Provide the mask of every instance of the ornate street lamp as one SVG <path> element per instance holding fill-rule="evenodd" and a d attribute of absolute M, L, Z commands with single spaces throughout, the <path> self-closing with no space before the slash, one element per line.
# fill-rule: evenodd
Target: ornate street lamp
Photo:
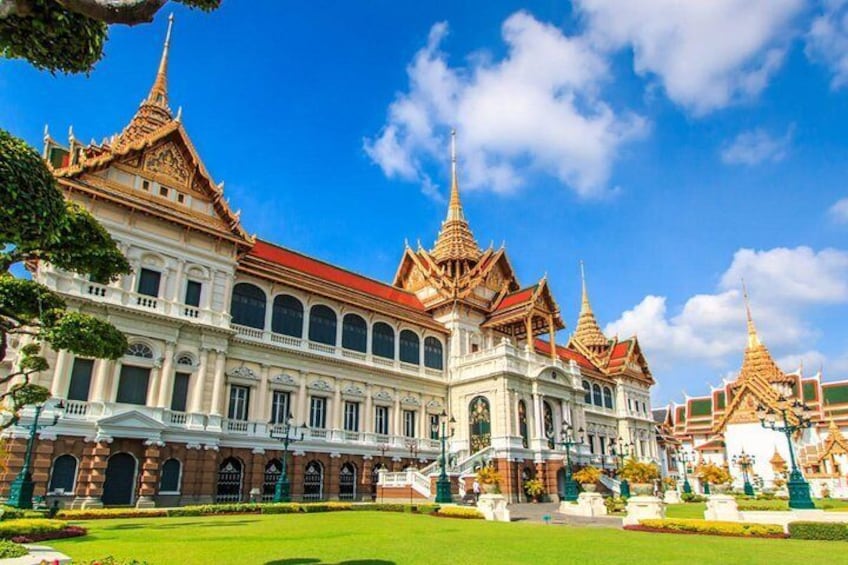
<path fill-rule="evenodd" d="M 572 474 L 570 454 L 571 447 L 584 444 L 582 436 L 584 431 L 582 427 L 576 431 L 580 434 L 580 438 L 575 438 L 573 434 L 573 427 L 569 424 L 563 421 L 561 432 L 561 439 L 559 444 L 564 449 L 566 456 L 566 462 L 563 500 L 568 501 L 576 501 L 578 497 L 578 487 L 576 482 L 572 478 Z M 556 444 L 555 438 L 553 433 L 549 433 L 548 439 Z"/>
<path fill-rule="evenodd" d="M 275 439 L 281 440 L 283 444 L 282 471 L 275 485 L 273 502 L 290 502 L 290 484 L 287 475 L 287 460 L 289 445 L 304 440 L 304 433 L 301 429 L 300 437 L 291 437 L 292 428 L 296 427 L 292 416 L 289 412 L 282 433 L 275 432 L 275 428 L 272 428 L 270 436 Z"/>
<path fill-rule="evenodd" d="M 812 425 L 811 408 L 797 400 L 791 403 L 781 395 L 778 399 L 778 411 L 771 408 L 766 409 L 762 404 L 757 407 L 757 414 L 763 428 L 784 433 L 788 444 L 791 463 L 791 471 L 788 483 L 789 497 L 789 508 L 811 509 L 815 507 L 810 495 L 810 488 L 796 464 L 791 437 L 793 433 L 808 428 Z M 790 415 L 795 418 L 798 424 L 791 424 Z M 777 420 L 779 411 L 780 421 Z"/>
<path fill-rule="evenodd" d="M 441 445 L 440 468 L 440 474 L 437 483 L 437 492 L 435 500 L 436 503 L 448 503 L 452 502 L 450 482 L 447 476 L 446 469 L 447 465 L 446 450 L 446 441 L 454 435 L 456 422 L 452 415 L 448 421 L 447 413 L 443 410 L 439 417 L 439 424 L 433 424 L 433 432 L 439 433 L 439 438 Z"/>
<path fill-rule="evenodd" d="M 613 453 L 616 455 L 616 468 L 619 475 L 620 471 L 624 464 L 624 459 L 629 456 L 632 457 L 632 451 L 635 445 L 631 442 L 625 443 L 620 436 L 615 441 L 618 446 L 618 451 Z M 630 492 L 629 483 L 626 479 L 620 479 L 620 496 L 623 497 L 629 498 L 631 494 Z"/>
<path fill-rule="evenodd" d="M 30 509 L 34 506 L 32 500 L 34 488 L 34 483 L 32 479 L 31 466 L 32 454 L 37 434 L 40 429 L 57 425 L 60 416 L 58 413 L 54 414 L 52 422 L 39 425 L 39 420 L 44 404 L 36 404 L 34 418 L 30 427 L 23 467 L 11 484 L 9 496 L 6 505 L 21 509 Z M 54 407 L 60 410 L 64 408 L 64 403 L 60 401 Z"/>
<path fill-rule="evenodd" d="M 742 471 L 744 483 L 744 494 L 748 496 L 754 496 L 754 490 L 749 478 L 749 470 L 752 468 L 756 461 L 755 455 L 747 454 L 743 448 L 740 454 L 732 456 L 732 463 Z"/>
<path fill-rule="evenodd" d="M 678 453 L 682 464 L 684 477 L 683 492 L 686 494 L 692 494 L 692 489 L 691 485 L 688 480 L 688 474 L 687 472 L 689 463 L 694 462 L 694 454 L 682 448 Z"/>

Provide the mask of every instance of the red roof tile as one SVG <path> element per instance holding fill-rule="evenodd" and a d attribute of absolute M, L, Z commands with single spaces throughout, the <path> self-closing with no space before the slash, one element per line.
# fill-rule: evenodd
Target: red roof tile
<path fill-rule="evenodd" d="M 424 306 L 414 294 L 408 292 L 389 285 L 340 268 L 285 248 L 280 247 L 258 239 L 248 255 L 285 267 L 379 298 L 416 310 L 424 311 Z"/>
<path fill-rule="evenodd" d="M 630 347 L 630 342 L 629 340 L 617 344 L 613 349 L 611 354 L 610 359 L 616 359 L 626 357 Z"/>
<path fill-rule="evenodd" d="M 557 345 L 556 348 L 558 357 L 564 360 L 574 360 L 577 364 L 586 368 L 598 370 L 597 369 L 590 360 L 580 353 L 562 346 Z M 546 355 L 550 355 L 550 342 L 536 338 L 534 345 L 537 352 Z"/>
<path fill-rule="evenodd" d="M 538 285 L 534 285 L 534 286 L 523 289 L 506 295 L 494 311 L 506 310 L 511 307 L 526 301 L 530 299 L 535 291 Z"/>

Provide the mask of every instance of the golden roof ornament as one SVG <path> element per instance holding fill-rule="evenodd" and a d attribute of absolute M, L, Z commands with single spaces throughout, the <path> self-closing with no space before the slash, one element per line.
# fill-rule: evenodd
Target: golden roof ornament
<path fill-rule="evenodd" d="M 586 281 L 583 261 L 581 259 L 580 264 L 582 288 L 582 298 L 581 307 L 576 328 L 574 334 L 574 339 L 587 348 L 603 348 L 608 345 L 608 341 L 601 330 L 594 314 L 589 300 Z"/>
<path fill-rule="evenodd" d="M 460 198 L 457 171 L 456 146 L 456 130 L 451 130 L 451 158 L 452 162 L 451 175 L 451 191 L 447 215 L 443 223 L 431 254 L 437 262 L 454 261 L 477 261 L 482 253 L 475 239 L 465 218 Z"/>
<path fill-rule="evenodd" d="M 748 337 L 748 342 L 739 376 L 739 381 L 756 379 L 770 383 L 781 383 L 794 382 L 793 378 L 785 374 L 776 364 L 766 346 L 761 342 L 752 317 L 747 288 L 742 280 L 743 290 L 743 295 L 746 309 Z"/>

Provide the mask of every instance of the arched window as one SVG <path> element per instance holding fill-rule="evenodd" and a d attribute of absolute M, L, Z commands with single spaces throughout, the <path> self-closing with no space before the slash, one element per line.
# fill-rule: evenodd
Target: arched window
<path fill-rule="evenodd" d="M 443 351 L 442 344 L 436 337 L 427 337 L 424 341 L 424 357 L 425 367 L 439 370 L 443 370 Z"/>
<path fill-rule="evenodd" d="M 252 284 L 246 283 L 239 283 L 234 286 L 232 293 L 231 310 L 232 323 L 259 329 L 264 329 L 265 322 L 266 297 L 264 292 L 258 287 Z"/>
<path fill-rule="evenodd" d="M 490 405 L 487 399 L 482 396 L 476 396 L 469 404 L 470 445 L 472 454 L 488 447 L 491 445 L 491 420 Z"/>
<path fill-rule="evenodd" d="M 349 462 L 343 464 L 340 470 L 339 481 L 339 500 L 356 500 L 356 488 L 357 468 L 353 463 Z"/>
<path fill-rule="evenodd" d="M 313 460 L 306 465 L 304 472 L 304 484 L 303 501 L 315 501 L 323 499 L 323 467 L 320 462 Z"/>
<path fill-rule="evenodd" d="M 274 298 L 272 309 L 272 317 L 271 328 L 274 333 L 301 338 L 303 333 L 303 317 L 304 311 L 302 303 L 295 297 L 288 295 L 279 295 Z"/>
<path fill-rule="evenodd" d="M 176 364 L 184 366 L 190 366 L 188 367 L 194 366 L 194 360 L 192 356 L 188 354 L 184 353 L 178 356 L 176 360 Z"/>
<path fill-rule="evenodd" d="M 218 479 L 216 491 L 216 502 L 220 503 L 227 502 L 239 502 L 241 499 L 243 472 L 243 466 L 240 460 L 233 457 L 229 457 L 220 464 L 218 474 Z"/>
<path fill-rule="evenodd" d="M 582 384 L 584 391 L 584 402 L 587 404 L 591 404 L 592 399 L 591 396 L 591 389 L 590 385 L 588 381 L 584 380 Z"/>
<path fill-rule="evenodd" d="M 383 322 L 377 322 L 372 329 L 372 353 L 377 356 L 392 359 L 394 358 L 394 330 L 387 324 Z"/>
<path fill-rule="evenodd" d="M 276 459 L 271 459 L 265 466 L 262 501 L 269 502 L 273 500 L 275 493 L 277 483 L 281 476 L 282 472 L 282 464 L 280 460 Z"/>
<path fill-rule="evenodd" d="M 547 442 L 550 449 L 554 448 L 556 444 L 556 440 L 554 428 L 553 415 L 553 411 L 551 406 L 547 401 L 543 401 L 543 416 L 544 432 L 545 436 L 548 440 Z"/>
<path fill-rule="evenodd" d="M 593 396 L 593 404 L 597 406 L 602 406 L 602 396 L 601 387 L 597 384 L 593 384 L 592 388 Z"/>
<path fill-rule="evenodd" d="M 154 355 L 152 350 L 149 346 L 145 344 L 140 342 L 136 342 L 129 345 L 126 354 L 127 356 L 136 357 L 147 359 L 152 359 Z"/>
<path fill-rule="evenodd" d="M 366 322 L 361 316 L 354 314 L 346 314 L 343 319 L 342 338 L 342 347 L 346 349 L 365 353 L 367 350 L 367 326 Z"/>
<path fill-rule="evenodd" d="M 612 392 L 609 387 L 603 387 L 603 395 L 604 407 L 609 409 L 613 409 L 613 401 Z"/>
<path fill-rule="evenodd" d="M 74 494 L 77 470 L 77 459 L 67 453 L 56 458 L 53 462 L 50 475 L 50 480 L 48 489 L 48 493 L 63 494 Z"/>
<path fill-rule="evenodd" d="M 165 461 L 162 466 L 159 494 L 177 494 L 180 492 L 181 472 L 181 464 L 179 460 L 172 458 Z"/>
<path fill-rule="evenodd" d="M 518 410 L 519 432 L 522 439 L 522 444 L 525 449 L 529 446 L 529 441 L 526 408 L 526 404 L 523 399 L 518 401 Z"/>
<path fill-rule="evenodd" d="M 309 340 L 314 342 L 321 343 L 336 346 L 336 336 L 337 318 L 335 312 L 327 306 L 323 305 L 315 305 L 310 310 L 309 333 Z"/>
<path fill-rule="evenodd" d="M 416 365 L 420 364 L 420 341 L 418 335 L 414 332 L 410 330 L 402 330 L 399 337 L 400 341 L 399 346 L 400 351 L 399 352 L 400 361 Z"/>

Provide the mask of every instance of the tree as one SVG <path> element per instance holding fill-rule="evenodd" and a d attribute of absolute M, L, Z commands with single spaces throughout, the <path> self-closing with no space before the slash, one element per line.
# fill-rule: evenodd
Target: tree
<path fill-rule="evenodd" d="M 154 15 L 163 7 L 167 0 L 0 0 L 0 51 L 6 58 L 24 58 L 39 69 L 69 73 L 89 72 L 102 57 L 108 29 L 106 24 L 122 24 L 133 25 L 152 21 Z M 181 4 L 206 11 L 215 10 L 222 0 L 176 0 Z"/>
<path fill-rule="evenodd" d="M 109 323 L 84 313 L 68 311 L 62 297 L 36 281 L 15 277 L 12 273 L 12 266 L 23 264 L 32 265 L 43 261 L 65 270 L 91 276 L 93 280 L 108 281 L 130 272 L 130 266 L 107 231 L 84 208 L 65 200 L 52 175 L 36 151 L 0 128 L 0 359 L 5 358 L 11 340 L 18 340 L 19 362 L 16 368 L 0 379 L 0 385 L 16 382 L 0 395 L 0 400 L 8 411 L 8 416 L 0 424 L 4 428 L 17 422 L 19 410 L 25 405 L 45 401 L 49 396 L 49 390 L 30 382 L 31 375 L 49 368 L 46 358 L 42 354 L 44 343 L 56 350 L 67 350 L 81 356 L 114 359 L 123 355 L 128 345 L 125 336 Z"/>

